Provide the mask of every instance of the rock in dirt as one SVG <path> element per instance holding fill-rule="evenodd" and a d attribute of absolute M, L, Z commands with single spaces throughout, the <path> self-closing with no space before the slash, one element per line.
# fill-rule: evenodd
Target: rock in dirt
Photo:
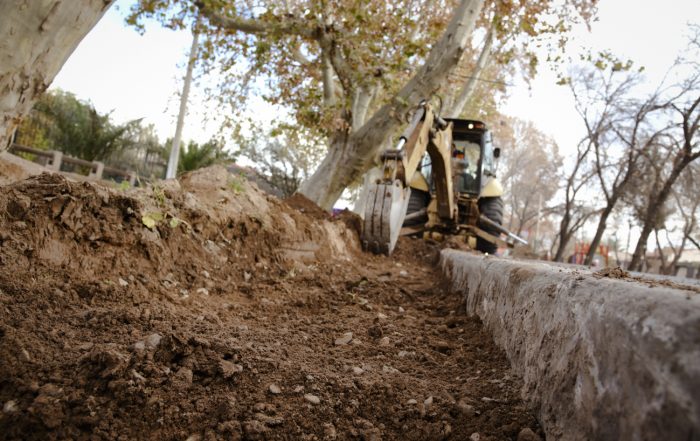
<path fill-rule="evenodd" d="M 353 374 L 358 375 L 360 375 L 364 373 L 364 371 L 361 367 L 353 366 L 352 369 Z"/>
<path fill-rule="evenodd" d="M 541 438 L 529 428 L 524 428 L 519 432 L 517 437 L 517 441 L 541 441 Z"/>
<path fill-rule="evenodd" d="M 9 400 L 4 404 L 3 408 L 3 412 L 7 414 L 13 413 L 17 411 L 18 411 L 18 406 L 16 401 L 14 400 Z"/>
<path fill-rule="evenodd" d="M 475 415 L 475 408 L 464 399 L 460 399 L 458 403 L 457 402 L 457 406 L 460 411 L 464 416 L 471 417 Z"/>
<path fill-rule="evenodd" d="M 387 365 L 384 365 L 382 368 L 382 372 L 389 374 L 396 374 L 401 372 L 395 368 L 392 367 Z"/>
<path fill-rule="evenodd" d="M 334 425 L 330 423 L 327 423 L 323 425 L 324 431 L 324 439 L 327 440 L 336 440 L 337 438 L 337 433 L 336 429 Z"/>
<path fill-rule="evenodd" d="M 193 377 L 193 373 L 191 369 L 185 367 L 181 367 L 175 374 L 173 378 L 173 383 L 180 387 L 186 388 L 192 385 Z"/>
<path fill-rule="evenodd" d="M 390 340 L 388 337 L 384 337 L 379 340 L 379 346 L 386 347 L 390 345 Z"/>
<path fill-rule="evenodd" d="M 320 404 L 321 401 L 319 397 L 315 395 L 311 394 L 305 394 L 304 397 L 305 400 L 315 405 L 316 405 Z"/>
<path fill-rule="evenodd" d="M 342 336 L 335 339 L 334 343 L 336 346 L 340 346 L 349 344 L 352 341 L 353 337 L 353 332 L 349 332 L 342 335 Z"/>
<path fill-rule="evenodd" d="M 161 342 L 162 336 L 157 333 L 153 333 L 146 337 L 145 342 L 144 340 L 145 346 L 149 349 L 156 349 L 160 343 Z"/>
<path fill-rule="evenodd" d="M 383 335 L 383 330 L 381 326 L 379 324 L 375 323 L 367 329 L 367 332 L 370 337 L 377 339 L 382 337 Z"/>
<path fill-rule="evenodd" d="M 470 441 L 480 441 L 481 439 L 481 437 L 479 433 L 477 432 L 470 434 Z"/>
<path fill-rule="evenodd" d="M 270 384 L 268 390 L 269 388 L 269 392 L 276 395 L 281 394 L 282 392 L 281 388 L 278 385 L 274 384 Z"/>
<path fill-rule="evenodd" d="M 224 378 L 230 378 L 239 373 L 243 371 L 243 365 L 236 364 L 226 360 L 219 360 L 219 370 Z"/>
<path fill-rule="evenodd" d="M 265 435 L 264 434 L 270 430 L 265 424 L 260 421 L 256 420 L 248 420 L 243 423 L 243 430 L 247 438 L 253 440 L 264 439 Z"/>

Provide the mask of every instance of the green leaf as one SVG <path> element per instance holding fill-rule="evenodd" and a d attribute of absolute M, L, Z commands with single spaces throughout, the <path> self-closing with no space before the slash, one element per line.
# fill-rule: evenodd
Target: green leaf
<path fill-rule="evenodd" d="M 175 217 L 172 217 L 169 223 L 170 228 L 177 228 L 181 222 L 181 220 Z"/>
<path fill-rule="evenodd" d="M 152 212 L 142 215 L 142 222 L 146 227 L 150 229 L 154 229 L 159 222 L 163 220 L 163 215 L 158 212 Z"/>

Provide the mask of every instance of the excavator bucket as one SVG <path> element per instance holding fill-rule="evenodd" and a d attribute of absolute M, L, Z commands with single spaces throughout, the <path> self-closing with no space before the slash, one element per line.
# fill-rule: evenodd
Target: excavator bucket
<path fill-rule="evenodd" d="M 362 239 L 363 247 L 367 250 L 388 255 L 392 253 L 398 239 L 406 213 L 410 194 L 410 188 L 404 188 L 400 181 L 396 180 L 393 184 L 385 183 L 372 184 L 369 189 L 365 211 Z"/>

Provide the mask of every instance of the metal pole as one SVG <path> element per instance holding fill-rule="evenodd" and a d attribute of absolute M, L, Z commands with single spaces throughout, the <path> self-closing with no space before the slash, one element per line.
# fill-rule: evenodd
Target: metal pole
<path fill-rule="evenodd" d="M 533 241 L 533 251 L 536 253 L 539 246 L 540 220 L 541 216 L 542 200 L 542 195 L 540 192 L 539 197 L 537 213 L 535 232 L 535 237 Z"/>
<path fill-rule="evenodd" d="M 180 106 L 175 133 L 171 147 L 166 174 L 166 179 L 171 179 L 175 177 L 177 173 L 178 164 L 181 139 L 189 92 L 192 79 L 192 75 L 197 56 L 199 35 L 198 28 L 200 21 L 200 16 L 198 15 L 193 28 L 193 36 L 192 45 L 190 50 L 188 64 L 181 97 Z"/>

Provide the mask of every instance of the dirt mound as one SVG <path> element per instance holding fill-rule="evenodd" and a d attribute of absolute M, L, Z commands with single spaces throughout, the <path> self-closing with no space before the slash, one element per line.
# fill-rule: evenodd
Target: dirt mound
<path fill-rule="evenodd" d="M 604 277 L 618 279 L 624 279 L 630 277 L 630 273 L 624 270 L 618 266 L 619 267 L 608 267 L 604 268 L 592 274 L 596 277 Z"/>
<path fill-rule="evenodd" d="M 285 199 L 284 202 L 291 207 L 316 219 L 330 219 L 330 214 L 300 193 L 295 193 L 295 194 Z"/>
<path fill-rule="evenodd" d="M 411 254 L 414 245 L 402 240 L 396 260 L 365 254 L 358 260 L 357 236 L 341 224 L 310 218 L 217 167 L 144 189 L 117 191 L 46 174 L 0 188 L 0 431 L 0 439 L 464 439 L 478 432 L 482 440 L 514 439 L 522 428 L 540 429 L 518 397 L 521 385 L 508 369 L 508 363 L 478 322 L 461 314 L 460 301 L 437 288 L 435 271 L 421 263 L 433 251 L 428 247 Z"/>

